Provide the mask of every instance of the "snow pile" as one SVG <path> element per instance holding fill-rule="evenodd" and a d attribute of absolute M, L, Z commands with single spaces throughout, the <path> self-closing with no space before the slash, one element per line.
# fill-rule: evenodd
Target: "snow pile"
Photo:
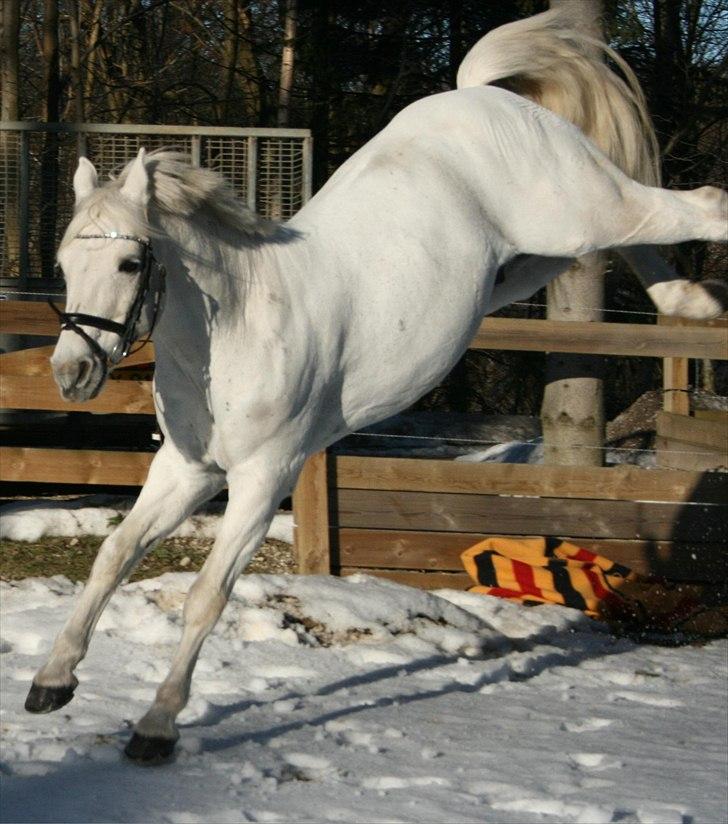
<path fill-rule="evenodd" d="M 363 576 L 352 578 L 244 576 L 236 585 L 231 602 L 200 655 L 176 761 L 161 768 L 141 769 L 120 756 L 131 722 L 145 711 L 165 670 L 180 631 L 182 601 L 193 575 L 174 573 L 124 586 L 113 598 L 98 626 L 73 703 L 48 716 L 26 715 L 21 708 L 29 682 L 68 612 L 78 587 L 61 577 L 1 584 L 0 820 L 4 821 L 199 822 L 488 822 L 506 824 L 537 822 L 708 824 L 726 820 L 726 642 L 682 648 L 639 646 L 615 639 L 577 612 L 555 607 L 532 608 L 462 592 L 425 593 Z"/>
<path fill-rule="evenodd" d="M 134 498 L 103 495 L 93 495 L 71 500 L 24 500 L 5 505 L 0 511 L 0 539 L 35 542 L 46 536 L 73 537 L 87 535 L 105 536 L 111 533 L 119 521 L 127 514 L 134 502 Z M 215 538 L 224 506 L 214 503 L 186 520 L 172 533 L 172 537 L 195 538 Z M 268 533 L 268 537 L 289 543 L 293 543 L 293 521 L 291 513 L 280 513 L 275 516 Z"/>
<path fill-rule="evenodd" d="M 453 458 L 455 461 L 476 463 L 481 462 L 489 462 L 523 464 L 542 464 L 544 460 L 544 447 L 543 438 L 539 437 L 526 441 L 512 441 L 496 444 L 483 450 L 461 454 Z M 656 453 L 651 449 L 636 449 L 606 448 L 605 453 L 605 465 L 631 464 L 640 466 L 647 469 L 656 467 Z"/>

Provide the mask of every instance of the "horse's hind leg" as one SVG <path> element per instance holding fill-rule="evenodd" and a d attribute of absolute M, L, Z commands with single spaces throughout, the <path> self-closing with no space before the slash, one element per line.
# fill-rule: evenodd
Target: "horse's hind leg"
<path fill-rule="evenodd" d="M 31 712 L 49 712 L 59 708 L 71 700 L 77 681 L 73 671 L 85 654 L 96 622 L 114 590 L 159 539 L 168 534 L 201 503 L 217 492 L 225 484 L 222 474 L 185 461 L 168 440 L 155 456 L 146 482 L 137 501 L 127 517 L 103 543 L 94 562 L 89 578 L 69 618 L 56 640 L 46 663 L 35 676 L 24 707 Z"/>
<path fill-rule="evenodd" d="M 172 661 L 169 673 L 158 689 L 153 705 L 137 724 L 133 736 L 125 750 L 126 756 L 140 763 L 153 763 L 163 761 L 171 755 L 178 736 L 175 720 L 188 701 L 192 673 L 203 642 L 215 625 L 227 602 L 235 581 L 263 540 L 278 503 L 289 491 L 301 462 L 287 462 L 282 466 L 273 460 L 261 459 L 237 467 L 228 474 L 229 503 L 213 548 L 187 596 L 183 614 L 184 626 L 180 643 Z"/>
<path fill-rule="evenodd" d="M 689 191 L 674 191 L 641 185 L 625 176 L 603 157 L 597 163 L 586 164 L 578 183 L 565 183 L 558 196 L 559 210 L 551 221 L 539 220 L 533 206 L 527 204 L 509 230 L 518 251 L 551 257 L 575 257 L 601 249 L 617 249 L 644 282 L 658 309 L 663 313 L 698 318 L 717 316 L 728 307 L 726 287 L 714 281 L 696 285 L 677 276 L 652 247 L 679 243 L 687 240 L 728 241 L 728 193 L 711 186 Z M 546 188 L 555 182 L 546 180 Z"/>
<path fill-rule="evenodd" d="M 728 304 L 728 284 L 719 280 L 706 280 L 699 282 L 694 282 L 680 276 L 661 256 L 654 246 L 621 247 L 617 251 L 641 281 L 661 314 L 698 319 L 705 319 L 715 317 L 722 313 Z"/>

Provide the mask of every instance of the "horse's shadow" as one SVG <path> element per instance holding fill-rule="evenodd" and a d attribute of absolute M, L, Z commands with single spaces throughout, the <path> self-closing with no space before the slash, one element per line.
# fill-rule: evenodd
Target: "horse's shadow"
<path fill-rule="evenodd" d="M 612 643 L 612 637 L 591 632 L 580 632 L 563 639 L 554 638 L 553 629 L 545 628 L 529 638 L 507 641 L 507 648 L 498 651 L 527 654 L 548 640 L 551 648 L 533 659 L 527 659 L 522 669 L 514 665 L 520 662 L 503 657 L 499 667 L 497 655 L 490 649 L 480 659 L 491 659 L 497 665 L 472 683 L 449 682 L 440 688 L 392 695 L 364 701 L 323 713 L 315 717 L 308 716 L 257 731 L 252 730 L 224 738 L 202 738 L 202 752 L 221 752 L 251 741 L 263 745 L 278 737 L 305 727 L 321 727 L 331 721 L 382 708 L 405 705 L 454 693 L 477 693 L 485 686 L 505 681 L 529 681 L 551 668 L 574 666 L 601 656 L 623 653 L 628 646 L 634 646 L 633 642 Z M 323 697 L 396 677 L 406 676 L 456 663 L 462 655 L 434 655 L 405 664 L 400 664 L 358 674 L 326 684 L 312 693 L 292 693 L 275 697 L 275 701 Z M 243 700 L 229 705 L 211 707 L 202 721 L 188 724 L 187 728 L 214 727 L 226 720 L 250 709 L 264 707 L 271 702 Z"/>

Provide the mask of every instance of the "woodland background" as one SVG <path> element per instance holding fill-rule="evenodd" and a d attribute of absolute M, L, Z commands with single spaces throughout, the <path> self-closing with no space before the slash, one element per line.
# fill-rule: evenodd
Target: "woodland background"
<path fill-rule="evenodd" d="M 453 88 L 458 65 L 469 47 L 490 28 L 547 9 L 546 0 L 259 0 L 2 0 L 2 120 L 25 120 L 310 127 L 314 138 L 314 188 L 320 187 L 332 172 L 404 107 L 420 97 Z M 728 165 L 728 0 L 604 0 L 606 38 L 635 70 L 646 92 L 662 150 L 664 185 L 683 188 L 706 184 L 726 185 Z M 543 356 L 528 354 L 471 352 L 443 385 L 422 401 L 422 405 L 488 413 L 514 411 L 537 414 L 543 389 Z M 610 358 L 606 366 L 608 416 L 613 415 L 645 390 L 659 385 L 658 363 L 650 360 Z M 726 252 L 701 244 L 685 244 L 671 253 L 681 271 L 694 278 L 726 276 Z M 634 278 L 614 264 L 607 280 L 607 308 L 655 311 Z M 540 316 L 540 307 L 511 307 L 510 315 Z M 645 320 L 637 315 L 617 315 L 611 320 Z"/>

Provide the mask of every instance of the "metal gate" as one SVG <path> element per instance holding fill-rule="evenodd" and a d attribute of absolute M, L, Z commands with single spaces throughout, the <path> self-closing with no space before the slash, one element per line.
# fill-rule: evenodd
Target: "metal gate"
<path fill-rule="evenodd" d="M 311 138 L 309 130 L 179 126 L 95 124 L 47 124 L 32 122 L 0 123 L 0 277 L 27 282 L 32 278 L 52 278 L 55 250 L 73 209 L 72 178 L 80 155 L 86 156 L 95 164 L 101 180 L 118 171 L 144 146 L 149 150 L 165 147 L 180 150 L 188 154 L 192 162 L 218 171 L 250 207 L 266 217 L 286 220 L 291 217 L 311 196 Z"/>

